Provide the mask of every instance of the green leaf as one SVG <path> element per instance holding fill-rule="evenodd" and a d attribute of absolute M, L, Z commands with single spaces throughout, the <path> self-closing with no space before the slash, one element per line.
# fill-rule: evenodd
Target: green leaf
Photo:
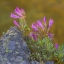
<path fill-rule="evenodd" d="M 47 59 L 47 55 L 43 55 L 44 59 Z"/>

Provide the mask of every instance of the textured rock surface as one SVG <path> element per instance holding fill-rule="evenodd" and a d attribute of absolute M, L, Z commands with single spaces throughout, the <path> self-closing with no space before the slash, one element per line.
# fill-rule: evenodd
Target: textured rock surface
<path fill-rule="evenodd" d="M 7 33 L 3 35 L 0 39 L 0 64 L 29 64 L 28 57 L 30 52 L 25 41 L 22 39 L 22 34 L 19 30 L 18 31 L 16 27 L 12 27 L 6 32 Z"/>
<path fill-rule="evenodd" d="M 54 64 L 54 62 L 52 61 L 46 61 L 45 64 Z"/>
<path fill-rule="evenodd" d="M 22 34 L 17 28 L 18 27 L 10 27 L 10 28 L 2 37 L 1 35 L 0 42 L 0 64 L 40 64 L 40 63 L 36 61 L 32 61 L 30 63 L 28 59 L 30 52 L 30 51 L 26 43 L 23 39 L 23 35 Z M 55 64 L 52 62 L 46 62 L 43 64 Z"/>

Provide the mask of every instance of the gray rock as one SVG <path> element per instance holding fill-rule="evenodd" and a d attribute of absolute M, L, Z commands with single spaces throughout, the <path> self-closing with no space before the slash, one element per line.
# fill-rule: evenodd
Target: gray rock
<path fill-rule="evenodd" d="M 37 61 L 31 61 L 31 63 L 29 64 L 41 64 Z"/>
<path fill-rule="evenodd" d="M 54 62 L 52 61 L 46 61 L 45 64 L 54 64 Z"/>
<path fill-rule="evenodd" d="M 29 54 L 30 52 L 28 47 L 26 43 L 23 39 L 22 31 L 21 33 L 17 28 L 18 27 L 11 27 L 2 37 L 1 35 L 0 42 L 0 64 L 29 64 L 29 59 L 28 61 Z"/>

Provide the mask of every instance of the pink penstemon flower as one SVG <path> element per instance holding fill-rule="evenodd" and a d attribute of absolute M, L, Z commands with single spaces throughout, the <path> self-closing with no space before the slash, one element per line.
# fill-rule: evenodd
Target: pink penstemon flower
<path fill-rule="evenodd" d="M 11 13 L 11 18 L 21 18 L 25 16 L 25 11 L 22 9 L 20 9 L 17 7 L 14 12 L 16 13 Z"/>
<path fill-rule="evenodd" d="M 20 16 L 18 16 L 13 13 L 12 12 L 10 16 L 12 17 L 10 18 L 20 18 Z"/>
<path fill-rule="evenodd" d="M 38 32 L 40 27 L 42 29 L 44 30 L 44 27 L 41 21 L 42 20 L 37 20 L 37 22 L 36 23 L 32 23 L 32 24 L 31 28 L 34 29 L 32 30 Z"/>
<path fill-rule="evenodd" d="M 46 26 L 46 17 L 44 15 L 43 21 L 44 19 L 44 23 Z"/>
<path fill-rule="evenodd" d="M 55 48 L 58 49 L 58 43 L 55 43 Z"/>
<path fill-rule="evenodd" d="M 34 40 L 37 41 L 37 35 L 32 32 L 30 32 L 29 37 Z"/>
<path fill-rule="evenodd" d="M 49 33 L 48 35 L 50 39 L 52 39 L 54 35 L 55 34 L 51 34 Z"/>
<path fill-rule="evenodd" d="M 38 27 L 42 28 L 44 31 L 44 27 L 40 19 L 39 21 L 38 19 L 37 23 Z"/>
<path fill-rule="evenodd" d="M 48 27 L 50 30 L 50 28 L 52 25 L 54 21 L 51 19 L 50 18 Z"/>
<path fill-rule="evenodd" d="M 15 20 L 13 21 L 16 26 L 20 28 L 20 26 Z"/>
<path fill-rule="evenodd" d="M 31 29 L 32 27 L 33 31 L 38 31 L 38 28 L 37 28 L 35 23 L 32 23 Z"/>
<path fill-rule="evenodd" d="M 21 17 L 22 16 L 21 11 L 18 7 L 17 7 L 14 12 L 20 16 Z"/>

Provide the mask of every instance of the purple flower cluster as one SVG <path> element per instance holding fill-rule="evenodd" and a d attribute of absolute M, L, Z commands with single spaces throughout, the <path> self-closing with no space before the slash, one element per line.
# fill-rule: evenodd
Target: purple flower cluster
<path fill-rule="evenodd" d="M 17 7 L 14 12 L 16 13 L 14 14 L 15 13 L 11 13 L 11 18 L 23 18 L 21 17 L 25 16 L 25 11 L 22 9 L 20 9 Z"/>
<path fill-rule="evenodd" d="M 14 13 L 11 13 L 10 17 L 13 18 L 24 19 L 25 17 L 25 11 L 23 9 L 19 9 L 18 6 L 14 11 Z M 16 26 L 20 28 L 20 26 L 16 20 L 13 21 Z"/>
<path fill-rule="evenodd" d="M 47 25 L 46 21 L 46 17 L 44 17 L 43 20 L 37 20 L 37 22 L 36 23 L 32 23 L 31 29 L 32 27 L 33 31 L 33 35 L 35 31 L 36 32 L 39 34 L 41 34 L 41 36 L 45 35 L 46 37 L 46 35 L 50 37 L 52 40 L 53 34 L 49 34 L 48 31 L 49 33 L 50 28 L 52 25 L 54 21 L 51 19 L 49 20 L 49 24 Z M 32 35 L 29 37 L 34 37 Z M 30 32 L 30 34 L 31 34 L 31 33 Z M 36 38 L 37 40 L 37 37 Z M 35 39 L 34 38 L 34 40 L 35 40 Z"/>
<path fill-rule="evenodd" d="M 39 20 L 35 23 L 31 24 L 33 25 L 31 26 L 34 31 L 38 31 L 38 28 L 41 28 L 43 30 L 47 29 L 44 27 L 47 27 L 46 21 L 46 17 L 43 18 L 44 23 L 40 20 Z M 50 18 L 48 28 L 49 30 L 52 25 L 54 21 L 51 19 Z"/>

